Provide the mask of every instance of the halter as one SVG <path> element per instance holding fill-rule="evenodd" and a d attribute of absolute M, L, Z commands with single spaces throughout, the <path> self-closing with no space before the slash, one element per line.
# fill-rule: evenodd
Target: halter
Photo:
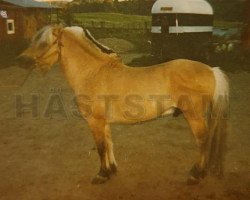
<path fill-rule="evenodd" d="M 53 53 L 54 55 L 54 52 L 46 56 L 45 55 L 51 47 L 57 44 L 58 48 L 57 54 L 58 52 L 58 57 L 57 61 L 58 63 L 61 59 L 62 55 L 62 49 L 63 45 L 61 41 L 62 36 L 63 32 L 63 28 L 59 33 L 58 35 L 57 35 L 53 33 L 53 35 L 57 37 L 53 43 L 45 50 L 47 51 L 42 52 L 41 55 L 40 55 L 36 57 L 34 57 L 34 58 L 37 64 L 37 60 L 43 57 L 45 58 L 51 56 Z"/>

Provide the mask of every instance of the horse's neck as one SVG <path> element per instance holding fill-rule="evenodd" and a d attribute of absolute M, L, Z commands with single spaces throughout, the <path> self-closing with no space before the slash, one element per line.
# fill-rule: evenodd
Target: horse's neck
<path fill-rule="evenodd" d="M 67 34 L 62 40 L 63 47 L 61 53 L 61 65 L 64 73 L 71 86 L 75 92 L 80 93 L 81 91 L 86 89 L 87 85 L 86 85 L 89 80 L 93 80 L 90 78 L 95 75 L 100 69 L 109 63 L 112 62 L 113 58 L 100 52 L 92 47 L 88 45 L 84 46 L 80 44 L 75 40 L 71 38 L 67 38 Z"/>

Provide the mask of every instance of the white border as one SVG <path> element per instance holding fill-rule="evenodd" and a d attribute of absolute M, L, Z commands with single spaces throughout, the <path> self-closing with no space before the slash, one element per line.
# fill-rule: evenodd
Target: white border
<path fill-rule="evenodd" d="M 6 22 L 7 30 L 7 34 L 15 34 L 15 24 L 13 19 L 7 19 Z M 8 24 L 11 23 L 12 23 L 13 27 L 13 30 L 9 30 Z"/>

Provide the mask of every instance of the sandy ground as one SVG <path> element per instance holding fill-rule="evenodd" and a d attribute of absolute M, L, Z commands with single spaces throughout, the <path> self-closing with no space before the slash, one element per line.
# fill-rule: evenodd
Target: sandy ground
<path fill-rule="evenodd" d="M 0 200 L 97 200 L 110 199 L 158 200 L 246 200 L 250 199 L 250 121 L 250 108 L 249 104 L 250 94 L 250 74 L 243 72 L 235 74 L 229 73 L 231 85 L 230 133 L 228 139 L 226 161 L 225 177 L 220 180 L 214 177 L 209 176 L 198 185 L 194 186 L 186 186 L 187 174 L 198 154 L 195 142 L 185 121 L 182 116 L 178 118 L 167 117 L 145 123 L 133 125 L 112 125 L 112 132 L 116 157 L 119 167 L 119 173 L 104 185 L 91 185 L 91 180 L 97 172 L 99 167 L 99 160 L 91 133 L 84 120 L 71 114 L 77 111 L 72 102 L 73 94 L 60 70 L 56 67 L 45 75 L 38 71 L 34 70 L 27 76 L 28 72 L 15 67 L 0 70 L 0 125 L 1 129 L 0 136 Z M 49 117 L 45 115 L 50 99 L 54 94 L 62 98 L 66 112 L 66 117 L 61 113 L 55 114 Z M 37 106 L 39 110 L 36 117 L 32 117 L 29 109 L 20 112 L 16 105 L 17 99 L 21 96 L 24 102 L 31 102 L 31 94 L 38 98 Z"/>

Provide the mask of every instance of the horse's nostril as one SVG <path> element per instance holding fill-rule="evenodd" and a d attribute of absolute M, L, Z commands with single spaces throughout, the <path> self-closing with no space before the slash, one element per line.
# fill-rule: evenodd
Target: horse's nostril
<path fill-rule="evenodd" d="M 17 64 L 20 66 L 18 67 L 26 68 L 30 68 L 30 67 L 35 65 L 35 60 L 33 58 L 26 56 L 20 55 L 22 56 L 20 56 L 16 58 Z"/>

